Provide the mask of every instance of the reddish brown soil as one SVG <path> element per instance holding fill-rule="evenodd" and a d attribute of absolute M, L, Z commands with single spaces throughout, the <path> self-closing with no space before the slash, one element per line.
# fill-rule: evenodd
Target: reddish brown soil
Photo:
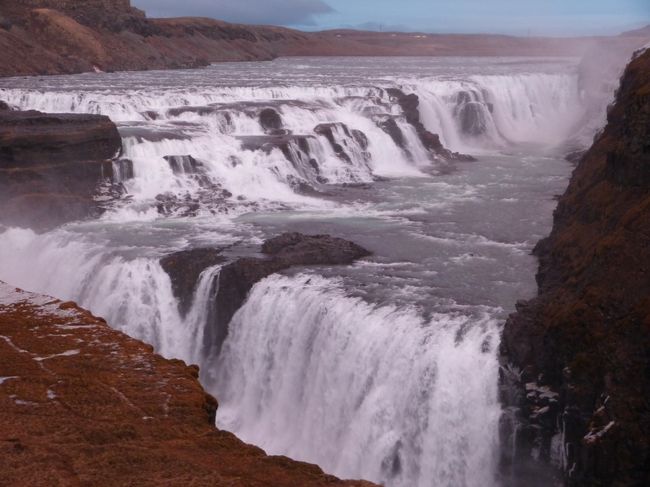
<path fill-rule="evenodd" d="M 213 424 L 218 402 L 203 390 L 197 379 L 198 369 L 154 354 L 152 348 L 112 329 L 102 320 L 70 303 L 62 303 L 49 298 L 23 293 L 7 299 L 12 289 L 0 282 L 0 486 L 272 486 L 371 486 L 365 482 L 344 482 L 325 474 L 316 466 L 280 457 L 268 457 L 261 449 L 245 444 L 229 433 L 217 430 Z"/>

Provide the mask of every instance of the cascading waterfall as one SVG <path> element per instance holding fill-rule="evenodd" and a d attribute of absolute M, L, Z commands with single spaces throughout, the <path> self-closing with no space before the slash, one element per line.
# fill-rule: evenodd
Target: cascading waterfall
<path fill-rule="evenodd" d="M 490 486 L 490 472 L 495 472 L 497 425 L 500 412 L 496 391 L 498 326 L 487 317 L 437 314 L 425 320 L 415 309 L 372 305 L 358 298 L 349 297 L 340 284 L 313 274 L 291 277 L 273 276 L 258 284 L 231 323 L 231 333 L 213 370 L 216 390 L 222 403 L 217 423 L 249 441 L 275 452 L 306 460 L 317 458 L 325 469 L 345 478 L 360 476 L 395 486 Z"/>
<path fill-rule="evenodd" d="M 443 200 L 445 192 L 430 182 L 439 161 L 425 149 L 417 133 L 384 88 L 395 87 L 419 97 L 421 122 L 451 150 L 492 156 L 519 143 L 559 144 L 584 113 L 575 72 L 486 74 L 468 72 L 409 75 L 399 79 L 362 67 L 355 79 L 339 72 L 340 82 L 322 77 L 320 60 L 306 76 L 297 61 L 282 61 L 290 66 L 281 79 L 259 74 L 267 65 L 223 65 L 199 71 L 86 75 L 0 82 L 0 99 L 23 109 L 104 114 L 116 121 L 123 138 L 124 153 L 114 163 L 114 182 L 124 190 L 119 199 L 106 201 L 106 212 L 98 221 L 74 223 L 41 235 L 25 229 L 0 229 L 0 279 L 27 289 L 77 301 L 119 329 L 156 347 L 157 352 L 201 365 L 203 381 L 220 397 L 219 424 L 270 451 L 310 461 L 339 476 L 377 480 L 389 486 L 490 486 L 496 473 L 498 407 L 497 390 L 498 311 L 473 304 L 444 310 L 354 296 L 342 280 L 317 274 L 275 275 L 257 284 L 233 321 L 220 357 L 202 356 L 205 328 L 219 281 L 219 266 L 208 268 L 200 275 L 189 312 L 181 314 L 169 277 L 159 263 L 160 257 L 181 249 L 232 244 L 242 239 L 259 244 L 261 235 L 290 227 L 296 212 L 310 212 L 330 224 L 312 230 L 367 237 L 379 245 L 395 228 L 446 255 L 455 240 L 427 234 L 426 212 L 437 211 L 454 216 L 451 206 L 482 205 L 495 185 L 481 180 L 445 180 L 441 186 L 457 184 L 472 197 Z M 440 268 L 429 268 L 428 257 L 405 264 L 412 266 L 399 283 L 405 296 L 418 291 L 416 282 L 429 282 L 445 272 L 465 272 L 463 266 L 484 265 L 503 257 L 468 253 L 465 241 L 463 254 L 454 256 Z M 369 191 L 338 200 L 328 192 L 367 187 L 378 180 L 392 188 L 407 185 L 400 201 L 386 201 L 381 209 Z M 284 218 L 280 210 L 290 210 L 280 226 L 262 230 L 246 224 L 241 215 L 252 213 Z M 510 185 L 500 202 L 507 206 L 517 183 L 504 171 Z M 481 229 L 449 229 L 460 239 Z M 440 199 L 425 207 L 421 200 L 438 192 Z M 530 222 L 529 215 L 515 213 L 511 220 Z M 530 227 L 510 239 L 528 240 Z M 399 138 L 384 126 L 389 119 L 398 130 Z M 489 277 L 476 287 L 497 286 Z M 262 121 L 263 111 L 272 110 L 269 122 Z M 423 208 L 404 216 L 403 208 Z"/>
<path fill-rule="evenodd" d="M 132 177 L 124 182 L 129 195 L 132 213 L 120 217 L 154 216 L 153 207 L 161 208 L 160 195 L 172 206 L 183 206 L 179 200 L 191 201 L 197 209 L 192 214 L 214 213 L 236 206 L 244 200 L 267 208 L 278 203 L 291 206 L 320 205 L 305 189 L 323 184 L 370 183 L 376 177 L 422 176 L 432 165 L 431 157 L 424 148 L 413 128 L 401 115 L 401 111 L 384 89 L 376 86 L 230 87 L 194 89 L 135 89 L 120 85 L 112 92 L 107 92 L 84 80 L 90 87 L 79 92 L 56 84 L 43 91 L 13 88 L 0 90 L 0 97 L 20 108 L 56 112 L 104 113 L 117 122 L 124 137 L 124 158 L 132 161 Z M 418 95 L 422 120 L 427 129 L 440 135 L 444 145 L 456 151 L 479 152 L 522 142 L 555 143 L 573 129 L 583 113 L 575 73 L 558 74 L 473 75 L 460 80 L 432 78 L 393 81 L 387 84 Z M 197 161 L 194 174 L 175 172 L 169 158 L 190 157 Z M 386 117 L 394 119 L 404 141 L 402 148 L 379 126 Z M 260 125 L 260 113 L 269 107 L 279 115 L 280 125 L 274 131 Z M 224 192 L 222 198 L 213 197 L 216 187 Z M 323 125 L 331 129 L 318 131 Z"/>

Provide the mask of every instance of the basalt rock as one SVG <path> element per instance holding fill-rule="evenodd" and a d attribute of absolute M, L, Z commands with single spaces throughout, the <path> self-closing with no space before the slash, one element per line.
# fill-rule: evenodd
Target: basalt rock
<path fill-rule="evenodd" d="M 121 152 L 121 139 L 116 127 L 107 117 L 95 115 L 46 114 L 35 111 L 0 111 L 0 222 L 8 225 L 31 226 L 37 229 L 46 229 L 71 221 L 95 215 L 100 211 L 94 199 L 98 184 L 113 177 L 112 159 Z"/>
<path fill-rule="evenodd" d="M 203 271 L 208 268 L 222 263 L 227 260 L 221 254 L 224 249 L 218 248 L 197 248 L 189 250 L 177 252 L 161 259 L 160 263 L 165 272 L 170 276 L 174 293 L 179 301 L 179 308 L 182 314 L 186 314 L 189 310 L 193 300 L 194 292 L 200 276 Z"/>
<path fill-rule="evenodd" d="M 305 235 L 297 233 L 288 233 L 265 241 L 261 250 L 264 258 L 252 257 L 240 258 L 223 266 L 220 272 L 218 286 L 214 291 L 215 306 L 210 315 L 204 338 L 205 353 L 218 353 L 228 333 L 228 326 L 235 313 L 243 304 L 253 285 L 271 274 L 285 270 L 293 266 L 332 265 L 346 265 L 369 255 L 369 251 L 349 241 L 327 235 Z M 194 289 L 200 273 L 213 262 L 217 262 L 219 250 L 202 249 L 198 255 L 190 253 L 173 254 L 163 260 L 179 264 L 172 266 L 165 264 L 163 266 L 174 282 L 183 283 L 175 289 L 177 297 L 187 299 L 189 288 Z M 208 262 L 203 258 L 208 255 Z M 183 269 L 191 268 L 189 272 Z"/>
<path fill-rule="evenodd" d="M 437 156 L 450 161 L 465 161 L 463 162 L 476 161 L 473 157 L 468 155 L 450 151 L 443 146 L 438 135 L 430 132 L 426 129 L 421 121 L 419 109 L 419 97 L 415 94 L 405 94 L 402 90 L 395 88 L 390 88 L 385 91 L 401 108 L 405 118 L 408 123 L 413 126 L 423 145 L 428 151 Z M 403 148 L 405 143 L 404 142 L 403 135 L 395 122 L 392 118 L 389 118 L 380 125 L 383 130 L 390 134 L 397 145 Z"/>
<path fill-rule="evenodd" d="M 244 443 L 232 434 L 215 428 L 217 401 L 203 389 L 198 380 L 199 370 L 178 360 L 168 360 L 155 353 L 152 348 L 109 327 L 105 321 L 71 303 L 63 303 L 52 298 L 25 292 L 0 283 L 0 469 L 0 486 L 70 485 L 117 486 L 134 485 L 148 487 L 171 485 L 256 487 L 269 486 L 343 486 L 372 487 L 368 482 L 342 481 L 325 473 L 317 466 L 280 457 L 267 456 L 261 449 Z"/>
<path fill-rule="evenodd" d="M 522 480 L 546 470 L 568 486 L 634 486 L 650 484 L 650 373 L 650 182 L 650 55 L 650 50 L 630 63 L 623 76 L 615 103 L 609 112 L 607 127 L 580 161 L 554 215 L 554 225 L 550 236 L 538 244 L 534 251 L 541 261 L 537 277 L 539 294 L 534 300 L 518 304 L 517 311 L 506 322 L 501 348 L 503 402 L 514 415 L 510 424 L 505 423 L 502 444 L 514 446 L 504 450 L 504 464 L 514 476 L 513 485 L 531 485 Z"/>
<path fill-rule="evenodd" d="M 281 130 L 283 126 L 282 118 L 276 110 L 271 108 L 264 108 L 260 113 L 259 118 L 260 124 L 264 130 L 268 133 L 274 131 Z"/>

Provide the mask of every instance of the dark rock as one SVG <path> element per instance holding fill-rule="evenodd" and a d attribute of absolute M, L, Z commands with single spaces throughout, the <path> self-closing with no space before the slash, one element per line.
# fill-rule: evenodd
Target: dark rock
<path fill-rule="evenodd" d="M 560 198 L 551 235 L 537 245 L 535 252 L 541 262 L 537 276 L 539 295 L 534 299 L 517 305 L 517 312 L 509 317 L 504 329 L 501 347 L 502 377 L 502 399 L 507 409 L 515 411 L 517 425 L 502 440 L 502 444 L 515 445 L 527 458 L 511 458 L 505 449 L 503 464 L 510 467 L 517 480 L 536 468 L 551 472 L 566 486 L 618 485 L 623 486 L 647 485 L 650 480 L 650 404 L 646 396 L 650 387 L 650 145 L 650 55 L 650 51 L 630 63 L 622 79 L 615 103 L 609 113 L 607 127 L 580 160 L 565 194 Z M 553 457 L 553 447 L 564 452 L 564 461 L 559 465 Z"/>
<path fill-rule="evenodd" d="M 121 139 L 115 125 L 107 117 L 92 115 L 45 114 L 38 112 L 0 111 L 0 223 L 18 226 L 30 226 L 41 231 L 70 221 L 98 215 L 102 210 L 94 199 L 99 184 L 103 181 L 113 179 L 113 166 L 111 160 L 121 152 Z"/>
<path fill-rule="evenodd" d="M 460 161 L 467 162 L 476 160 L 471 156 L 450 151 L 443 146 L 438 135 L 428 131 L 421 122 L 419 110 L 419 97 L 414 94 L 406 94 L 401 90 L 394 88 L 389 88 L 386 91 L 393 101 L 400 105 L 407 122 L 414 127 L 424 147 L 431 153 L 449 161 Z M 390 135 L 399 147 L 404 148 L 405 144 L 403 136 L 396 123 L 391 117 L 380 124 L 380 127 Z"/>
<path fill-rule="evenodd" d="M 11 107 L 5 102 L 1 100 L 0 101 L 0 111 L 10 111 L 11 109 Z"/>
<path fill-rule="evenodd" d="M 215 290 L 214 306 L 209 315 L 204 337 L 205 353 L 218 354 L 227 335 L 229 323 L 237 310 L 242 306 L 254 284 L 274 273 L 296 266 L 327 265 L 346 265 L 369 255 L 369 251 L 349 241 L 327 235 L 305 235 L 297 233 L 289 233 L 267 240 L 263 245 L 261 251 L 267 257 L 261 258 L 245 257 L 222 266 Z M 161 260 L 161 264 L 172 280 L 175 295 L 179 298 L 183 310 L 188 311 L 199 275 L 208 267 L 223 262 L 222 249 L 198 249 L 173 254 Z"/>
<path fill-rule="evenodd" d="M 116 126 L 108 117 L 96 115 L 58 114 L 46 114 L 35 111 L 1 111 L 0 116 L 0 168 L 19 167 L 61 162 L 102 160 L 114 158 L 121 152 L 121 139 Z"/>
<path fill-rule="evenodd" d="M 185 155 L 183 156 L 164 156 L 164 159 L 168 162 L 170 167 L 175 174 L 197 174 L 202 167 L 201 163 L 193 157 L 189 155 Z"/>
<path fill-rule="evenodd" d="M 402 132 L 394 118 L 390 116 L 379 118 L 378 125 L 382 130 L 388 134 L 397 146 L 406 151 L 406 143 Z"/>
<path fill-rule="evenodd" d="M 283 124 L 282 119 L 278 112 L 274 109 L 270 108 L 265 108 L 260 112 L 259 119 L 261 125 L 265 132 L 277 131 L 283 129 Z"/>
<path fill-rule="evenodd" d="M 460 122 L 461 131 L 466 134 L 472 136 L 477 136 L 484 135 L 487 131 L 487 117 L 485 113 L 487 111 L 489 112 L 488 108 L 480 102 L 467 102 L 457 108 L 456 115 Z"/>
<path fill-rule="evenodd" d="M 190 250 L 177 252 L 160 259 L 160 263 L 165 272 L 170 276 L 174 293 L 179 301 L 179 309 L 183 315 L 189 311 L 193 300 L 194 292 L 200 276 L 203 271 L 208 268 L 225 262 L 226 260 L 221 254 L 224 249 L 206 248 L 199 248 Z"/>
<path fill-rule="evenodd" d="M 214 353 L 219 352 L 228 332 L 228 326 L 235 312 L 241 307 L 254 284 L 272 274 L 296 266 L 327 265 L 344 265 L 349 264 L 360 258 L 368 256 L 370 252 L 355 244 L 346 240 L 326 235 L 305 235 L 297 233 L 288 233 L 266 241 L 262 247 L 262 251 L 268 258 L 242 258 L 224 266 L 220 272 L 219 287 L 216 298 L 216 312 L 213 321 L 206 330 L 204 345 Z"/>
<path fill-rule="evenodd" d="M 335 127 L 342 130 L 345 135 L 350 138 L 352 137 L 349 129 L 346 124 L 338 122 L 332 123 L 325 123 L 317 125 L 314 129 L 314 132 L 325 137 L 337 156 L 341 159 L 349 163 L 352 161 L 342 145 L 338 143 L 334 134 Z"/>

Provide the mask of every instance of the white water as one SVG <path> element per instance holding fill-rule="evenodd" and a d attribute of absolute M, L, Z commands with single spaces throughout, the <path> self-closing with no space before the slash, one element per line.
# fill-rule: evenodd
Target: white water
<path fill-rule="evenodd" d="M 70 77 L 56 78 L 44 87 L 0 87 L 0 97 L 16 107 L 52 112 L 72 112 L 106 114 L 119 124 L 124 137 L 124 157 L 133 161 L 134 178 L 123 182 L 133 199 L 119 208 L 119 219 L 154 218 L 157 195 L 163 194 L 179 200 L 189 199 L 199 203 L 198 215 L 224 211 L 223 207 L 241 206 L 243 200 L 263 209 L 286 205 L 294 207 L 323 206 L 323 201 L 301 194 L 300 184 L 318 188 L 320 184 L 369 183 L 377 176 L 390 177 L 422 176 L 437 169 L 436 161 L 425 150 L 411 126 L 400 116 L 401 110 L 381 87 L 396 87 L 419 96 L 421 119 L 429 131 L 439 134 L 444 145 L 457 152 L 480 153 L 525 142 L 554 146 L 573 131 L 585 112 L 579 92 L 577 73 L 567 65 L 554 73 L 515 70 L 510 74 L 474 74 L 432 76 L 427 73 L 416 78 L 372 79 L 361 82 L 322 85 L 322 76 L 308 77 L 301 86 L 210 86 L 212 71 L 189 71 L 179 75 L 182 86 L 169 86 L 166 75 L 148 87 L 138 74 L 107 75 L 114 87 L 96 86 L 95 77 L 79 75 L 75 84 L 68 81 Z M 288 141 L 289 159 L 280 149 L 242 150 L 247 144 L 263 145 L 260 139 L 265 133 L 258 120 L 261 110 L 271 107 L 278 112 L 287 132 L 305 140 L 303 146 L 294 138 Z M 368 144 L 367 149 L 337 125 L 333 131 L 334 140 L 346 151 L 350 161 L 339 158 L 325 136 L 313 132 L 322 123 L 336 123 L 365 134 Z M 164 156 L 191 156 L 200 162 L 199 174 L 174 174 Z M 402 149 L 376 124 L 388 116 L 395 117 L 407 145 Z M 216 187 L 227 191 L 228 196 L 215 201 L 212 195 Z"/>
<path fill-rule="evenodd" d="M 534 260 L 521 251 L 547 232 L 553 195 L 561 190 L 568 171 L 558 160 L 527 155 L 506 157 L 500 151 L 516 151 L 521 143 L 556 145 L 571 133 L 584 112 L 572 63 L 544 66 L 469 59 L 458 61 L 392 60 L 378 73 L 375 61 L 340 60 L 332 64 L 281 60 L 277 63 L 222 65 L 201 71 L 88 75 L 0 82 L 0 98 L 20 107 L 59 112 L 103 113 L 117 121 L 124 138 L 124 157 L 133 161 L 134 178 L 121 181 L 129 193 L 97 222 L 72 224 L 40 236 L 29 230 L 7 229 L 0 234 L 0 279 L 25 288 L 77 301 L 130 335 L 152 343 L 161 354 L 201 364 L 203 379 L 220 400 L 218 423 L 271 452 L 311 461 L 340 476 L 385 482 L 390 486 L 474 486 L 495 484 L 499 406 L 496 398 L 498 323 L 525 289 L 532 292 Z M 230 244 L 243 240 L 249 245 L 289 228 L 311 233 L 329 232 L 366 244 L 376 255 L 370 263 L 339 269 L 318 269 L 309 275 L 273 276 L 258 284 L 235 318 L 221 357 L 201 356 L 204 328 L 219 269 L 211 267 L 201 276 L 190 312 L 183 317 L 159 257 L 180 249 Z M 482 155 L 478 163 L 459 167 L 459 175 L 438 175 L 439 162 L 429 155 L 383 88 L 396 86 L 419 96 L 422 121 L 448 148 Z M 267 106 L 276 109 L 290 133 L 309 138 L 288 141 L 289 159 L 281 149 L 244 150 L 247 138 L 263 136 L 258 113 Z M 407 141 L 403 151 L 376 122 L 393 116 Z M 331 132 L 350 160 L 339 157 L 326 137 L 313 131 L 321 123 L 338 123 Z M 192 156 L 201 166 L 195 174 L 187 164 L 176 173 L 164 156 Z M 331 185 L 345 183 L 372 183 L 380 175 L 396 179 L 376 184 L 366 193 Z M 464 106 L 479 115 L 469 121 L 480 133 L 463 131 Z M 158 212 L 159 195 L 176 197 L 170 213 Z M 299 183 L 335 193 L 337 197 L 301 192 Z M 350 133 L 354 129 L 366 135 L 368 148 Z M 202 112 L 173 109 L 201 106 Z M 185 212 L 192 203 L 198 207 L 192 215 Z"/>
<path fill-rule="evenodd" d="M 293 277 L 273 276 L 258 284 L 231 323 L 231 333 L 214 370 L 222 404 L 218 424 L 265 448 L 304 460 L 316 458 L 325 469 L 344 478 L 360 476 L 396 486 L 482 486 L 489 482 L 489 472 L 493 472 L 497 453 L 497 424 L 500 413 L 495 382 L 498 367 L 494 348 L 498 338 L 498 326 L 488 317 L 436 314 L 426 321 L 413 309 L 371 305 L 360 299 L 347 296 L 342 284 L 318 276 L 300 275 Z M 485 343 L 490 344 L 487 351 L 480 350 Z"/>

